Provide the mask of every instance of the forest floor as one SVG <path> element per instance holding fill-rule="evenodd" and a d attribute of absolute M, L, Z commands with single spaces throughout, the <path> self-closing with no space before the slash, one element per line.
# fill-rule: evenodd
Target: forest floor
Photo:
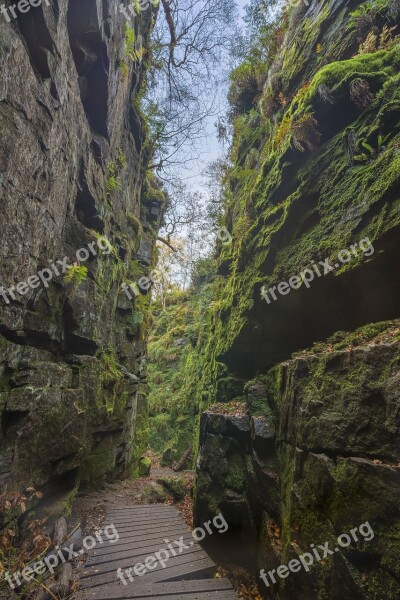
<path fill-rule="evenodd" d="M 148 485 L 160 478 L 171 477 L 184 477 L 187 495 L 179 502 L 175 502 L 171 496 L 166 502 L 176 507 L 189 527 L 193 528 L 193 509 L 191 492 L 193 484 L 193 472 L 187 471 L 178 474 L 171 469 L 156 466 L 151 469 L 151 475 L 134 480 L 126 480 L 104 485 L 103 489 L 81 492 L 77 497 L 71 517 L 68 524 L 69 531 L 80 525 L 85 535 L 89 535 L 104 526 L 110 525 L 106 521 L 106 516 L 111 507 L 138 504 L 142 504 L 142 493 Z M 220 562 L 216 561 L 218 565 L 216 577 L 229 577 L 237 593 L 238 598 L 249 600 L 261 600 L 257 587 L 255 577 L 239 566 L 224 562 L 222 557 Z M 74 561 L 74 571 L 73 592 L 69 599 L 74 600 L 76 590 L 79 589 L 79 581 L 86 559 L 86 555 Z"/>

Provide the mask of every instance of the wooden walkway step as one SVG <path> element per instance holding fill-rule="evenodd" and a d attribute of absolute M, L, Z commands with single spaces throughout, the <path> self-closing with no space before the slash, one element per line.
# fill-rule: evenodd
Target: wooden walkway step
<path fill-rule="evenodd" d="M 106 541 L 92 550 L 86 563 L 81 580 L 81 588 L 76 596 L 77 600 L 202 600 L 208 599 L 223 600 L 235 600 L 237 597 L 228 578 L 213 578 L 217 566 L 194 539 L 191 532 L 176 509 L 168 505 L 137 505 L 125 507 L 113 507 L 107 517 L 106 524 L 114 525 L 119 535 L 118 541 L 113 543 Z M 141 576 L 136 575 L 132 568 L 162 550 L 167 550 L 169 555 L 163 566 L 159 561 L 155 564 L 148 562 L 152 569 L 147 568 L 145 573 Z M 117 574 L 118 569 L 122 569 L 126 586 Z M 133 582 L 125 572 L 130 569 Z M 185 548 L 178 546 L 177 541 L 185 544 Z M 169 543 L 175 553 L 168 549 Z"/>

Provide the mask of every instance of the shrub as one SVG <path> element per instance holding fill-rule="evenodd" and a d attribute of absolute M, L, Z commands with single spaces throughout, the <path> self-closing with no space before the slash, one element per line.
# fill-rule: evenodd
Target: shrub
<path fill-rule="evenodd" d="M 258 95 L 260 91 L 257 79 L 257 74 L 255 66 L 248 62 L 244 62 L 232 72 L 230 77 L 231 81 L 228 97 L 229 102 L 231 106 L 231 119 L 241 114 L 249 112 L 254 106 Z"/>

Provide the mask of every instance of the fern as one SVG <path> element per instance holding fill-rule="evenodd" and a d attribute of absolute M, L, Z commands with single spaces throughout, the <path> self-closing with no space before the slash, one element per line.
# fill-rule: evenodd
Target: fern
<path fill-rule="evenodd" d="M 108 195 L 115 191 L 116 189 L 120 189 L 121 185 L 118 179 L 117 174 L 117 170 L 116 165 L 114 161 L 113 161 L 109 164 L 108 169 L 108 177 L 106 183 L 106 190 Z"/>
<path fill-rule="evenodd" d="M 378 152 L 380 152 L 384 147 L 384 145 L 388 139 L 389 139 L 391 134 L 390 133 L 385 136 L 382 136 L 381 133 L 378 137 Z"/>
<path fill-rule="evenodd" d="M 72 285 L 74 288 L 78 286 L 82 283 L 87 279 L 87 273 L 88 271 L 86 266 L 77 265 L 68 266 L 68 270 L 64 275 L 64 283 L 68 285 Z"/>
<path fill-rule="evenodd" d="M 106 188 L 108 193 L 111 193 L 117 189 L 121 188 L 120 187 L 120 184 L 118 180 L 115 176 L 109 176 L 106 183 Z"/>
<path fill-rule="evenodd" d="M 133 28 L 129 25 L 127 24 L 125 27 L 125 53 L 132 59 L 130 60 L 135 60 L 136 57 L 135 52 L 135 32 Z"/>
<path fill-rule="evenodd" d="M 364 140 L 361 141 L 360 144 L 364 149 L 368 151 L 369 154 L 362 152 L 354 157 L 354 160 L 361 162 L 366 162 L 373 159 L 385 149 L 385 144 L 389 138 L 390 134 L 385 135 L 379 134 L 377 140 L 377 149 L 374 148 L 368 143 Z"/>
<path fill-rule="evenodd" d="M 375 153 L 375 151 L 374 149 L 371 145 L 364 141 L 362 141 L 361 144 L 364 148 L 370 152 L 370 153 L 372 157 Z"/>

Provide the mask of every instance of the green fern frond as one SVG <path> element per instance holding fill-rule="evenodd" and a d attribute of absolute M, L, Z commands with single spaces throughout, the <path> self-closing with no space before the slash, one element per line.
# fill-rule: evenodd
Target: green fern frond
<path fill-rule="evenodd" d="M 65 284 L 70 285 L 77 287 L 87 279 L 87 275 L 88 271 L 86 266 L 76 265 L 68 266 L 68 269 L 64 275 L 63 279 Z"/>

